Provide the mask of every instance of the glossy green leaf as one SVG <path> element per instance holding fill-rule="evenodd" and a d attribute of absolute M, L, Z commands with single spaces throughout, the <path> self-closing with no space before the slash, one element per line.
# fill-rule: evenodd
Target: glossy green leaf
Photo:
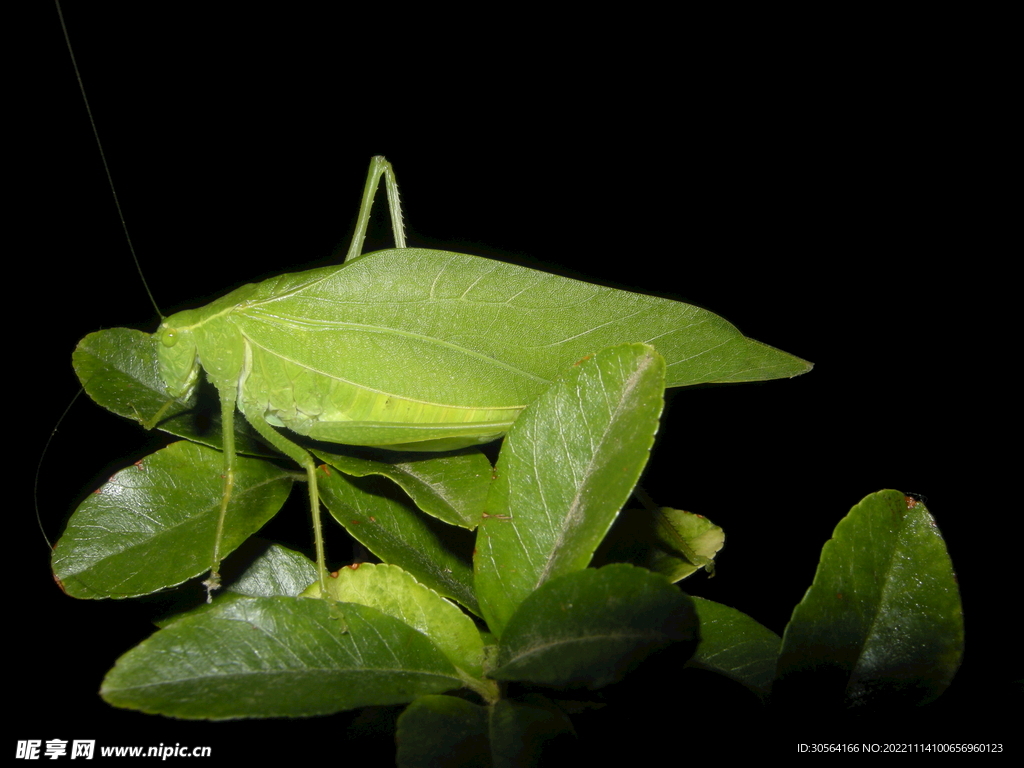
<path fill-rule="evenodd" d="M 806 691 L 814 691 L 816 707 L 896 706 L 929 702 L 945 690 L 959 666 L 963 650 L 963 618 L 957 582 L 947 550 L 935 522 L 922 503 L 891 489 L 866 496 L 837 526 L 831 539 L 825 544 L 812 586 L 797 606 L 784 633 L 775 692 L 790 702 L 806 699 Z"/>
<path fill-rule="evenodd" d="M 70 519 L 53 555 L 53 572 L 68 594 L 79 598 L 126 597 L 147 594 L 201 575 L 210 568 L 223 490 L 221 452 L 185 441 L 174 443 L 115 475 L 82 503 Z M 291 488 L 291 474 L 264 460 L 239 457 L 234 495 L 228 507 L 221 550 L 226 556 L 280 510 Z"/>
<path fill-rule="evenodd" d="M 276 597 L 272 598 L 235 598 L 203 613 L 176 621 L 121 657 L 102 683 L 101 694 L 112 705 L 189 719 L 226 719 L 252 717 L 295 717 L 327 714 L 356 707 L 404 703 L 424 694 L 439 693 L 462 685 L 451 663 L 427 638 L 402 622 L 369 607 L 317 599 Z"/>
<path fill-rule="evenodd" d="M 397 565 L 411 574 L 420 582 L 442 595 L 453 599 L 479 615 L 479 608 L 473 586 L 473 576 L 467 553 L 471 546 L 467 532 L 423 515 L 393 483 L 381 477 L 350 478 L 335 470 L 326 476 L 318 471 L 321 499 L 332 515 L 355 538 L 381 560 Z M 466 554 L 462 552 L 458 542 L 464 538 Z"/>
<path fill-rule="evenodd" d="M 178 401 L 168 395 L 158 372 L 156 352 L 151 335 L 131 329 L 115 328 L 89 334 L 78 343 L 72 357 L 73 366 L 79 379 L 89 396 L 98 404 L 119 415 L 143 423 L 151 422 L 161 414 L 168 417 L 187 411 L 195 406 L 195 399 Z"/>
<path fill-rule="evenodd" d="M 316 566 L 311 560 L 301 553 L 273 543 L 265 549 L 260 556 L 253 560 L 239 577 L 226 585 L 227 589 L 238 594 L 254 597 L 289 596 L 297 596 L 317 580 Z"/>
<path fill-rule="evenodd" d="M 253 536 L 236 551 L 233 565 L 249 551 L 259 549 L 259 554 L 253 558 L 238 575 L 232 575 L 225 567 L 221 570 L 223 590 L 214 593 L 212 602 L 203 602 L 197 605 L 191 602 L 175 609 L 155 622 L 157 626 L 164 627 L 183 618 L 214 610 L 224 610 L 224 602 L 252 597 L 299 596 L 317 579 L 316 565 L 303 554 L 276 544 L 269 545 Z"/>
<path fill-rule="evenodd" d="M 138 422 L 147 428 L 154 426 L 165 432 L 218 449 L 222 447 L 220 415 L 216 403 L 208 414 L 197 413 L 197 397 L 175 399 L 169 395 L 158 371 L 156 349 L 151 335 L 131 329 L 114 328 L 91 333 L 81 340 L 73 353 L 72 362 L 77 375 L 85 391 L 96 403 L 121 416 Z M 234 424 L 236 451 L 250 455 L 267 456 L 274 455 L 259 442 L 253 431 L 243 419 L 236 419 Z"/>
<path fill-rule="evenodd" d="M 317 451 L 313 453 L 335 468 L 351 476 L 383 475 L 390 478 L 407 493 L 419 509 L 449 524 L 471 529 L 476 527 L 481 517 L 491 479 L 492 467 L 487 458 L 476 447 L 446 454 L 379 452 L 392 454 L 376 460 Z"/>
<path fill-rule="evenodd" d="M 657 549 L 651 569 L 664 575 L 674 582 L 690 575 L 701 568 L 713 573 L 715 556 L 725 543 L 724 531 L 703 516 L 681 510 L 663 507 L 651 512 Z"/>
<path fill-rule="evenodd" d="M 501 638 L 496 668 L 490 675 L 498 680 L 512 680 L 555 686 L 598 688 L 617 681 L 649 655 L 677 641 L 697 641 L 698 621 L 691 599 L 659 575 L 625 564 L 613 564 L 600 569 L 586 569 L 550 580 L 525 599 L 508 623 Z"/>
<path fill-rule="evenodd" d="M 418 582 L 408 573 L 395 565 L 363 563 L 340 569 L 327 580 L 328 596 L 337 601 L 370 606 L 407 624 L 430 638 L 456 667 L 477 678 L 482 676 L 483 642 L 473 620 L 452 603 Z M 307 592 L 307 596 L 320 596 L 319 583 L 314 583 Z"/>
<path fill-rule="evenodd" d="M 610 348 L 581 360 L 520 417 L 504 442 L 487 502 L 487 512 L 479 527 L 475 568 L 477 592 L 490 629 L 498 635 L 523 599 L 548 579 L 585 568 L 630 493 L 646 463 L 663 404 L 664 360 L 649 346 L 636 344 Z"/>
<path fill-rule="evenodd" d="M 781 642 L 780 637 L 747 615 L 731 607 L 698 597 L 692 597 L 700 623 L 700 643 L 687 665 L 710 670 L 724 675 L 744 685 L 764 700 L 771 691 Z"/>
<path fill-rule="evenodd" d="M 167 604 L 167 611 L 153 622 L 159 627 L 166 627 L 182 618 L 209 610 L 220 610 L 223 601 L 251 597 L 297 597 L 316 580 L 316 567 L 310 559 L 301 553 L 251 536 L 226 562 L 220 564 L 221 589 L 206 595 L 213 598 L 211 602 L 204 601 L 197 604 L 198 592 L 180 591 Z"/>
<path fill-rule="evenodd" d="M 674 583 L 703 569 L 713 573 L 715 557 L 724 544 L 725 536 L 722 529 L 703 516 L 684 511 L 664 507 L 657 510 L 636 509 L 624 511 L 595 557 L 595 563 L 626 562 L 660 573 Z"/>

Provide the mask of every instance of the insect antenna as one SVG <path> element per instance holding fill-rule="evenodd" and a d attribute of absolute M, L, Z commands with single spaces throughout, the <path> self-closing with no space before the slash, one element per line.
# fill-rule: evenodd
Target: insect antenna
<path fill-rule="evenodd" d="M 33 486 L 33 500 L 37 522 L 48 547 L 52 551 L 54 546 L 45 529 L 39 504 L 39 485 L 43 464 L 53 439 L 71 408 L 84 391 L 84 387 L 80 387 L 77 392 L 61 414 L 46 440 L 37 463 Z"/>
<path fill-rule="evenodd" d="M 157 304 L 145 278 L 130 235 L 105 153 L 73 48 L 60 1 L 55 0 L 55 5 L 68 52 L 108 183 L 119 220 L 130 252 L 146 293 L 159 317 L 165 317 Z M 37 522 L 44 539 L 52 552 L 54 546 L 45 529 L 39 503 L 39 486 L 43 465 L 54 438 L 67 415 L 75 403 L 85 390 L 81 386 L 60 416 L 46 440 L 40 455 L 35 472 L 33 491 L 33 500 Z"/>
<path fill-rule="evenodd" d="M 62 30 L 66 44 L 92 131 L 96 142 L 117 213 L 133 260 L 145 290 L 158 315 L 163 319 L 164 317 L 159 308 L 145 278 L 128 229 L 105 153 L 86 92 L 80 70 L 73 49 L 59 0 L 55 0 L 56 7 Z"/>

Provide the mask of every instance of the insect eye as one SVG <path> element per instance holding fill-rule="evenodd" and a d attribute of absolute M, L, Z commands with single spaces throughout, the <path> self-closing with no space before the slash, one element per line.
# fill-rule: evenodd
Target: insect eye
<path fill-rule="evenodd" d="M 172 328 L 166 328 L 161 331 L 160 340 L 164 346 L 169 347 L 175 346 L 178 340 L 178 335 L 176 330 Z"/>

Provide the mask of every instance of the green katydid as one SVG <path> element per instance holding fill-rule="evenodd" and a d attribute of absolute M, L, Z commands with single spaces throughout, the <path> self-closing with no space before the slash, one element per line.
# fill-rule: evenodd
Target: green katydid
<path fill-rule="evenodd" d="M 405 247 L 397 184 L 391 166 L 382 156 L 372 159 L 352 243 L 343 265 L 290 274 L 243 286 L 206 306 L 167 317 L 154 335 L 162 378 L 171 397 L 185 397 L 196 387 L 201 367 L 219 392 L 224 439 L 224 486 L 208 584 L 211 591 L 218 586 L 224 518 L 233 492 L 236 463 L 233 424 L 236 407 L 264 440 L 305 468 L 322 588 L 326 571 L 319 515 L 319 496 L 313 456 L 287 433 L 326 442 L 419 451 L 446 450 L 488 442 L 504 435 L 520 413 L 565 369 L 588 354 L 621 342 L 650 342 L 667 359 L 667 386 L 791 377 L 809 370 L 808 363 L 745 337 L 724 319 L 695 306 L 595 285 L 469 255 Z M 373 200 L 383 176 L 397 248 L 363 255 L 361 251 Z"/>

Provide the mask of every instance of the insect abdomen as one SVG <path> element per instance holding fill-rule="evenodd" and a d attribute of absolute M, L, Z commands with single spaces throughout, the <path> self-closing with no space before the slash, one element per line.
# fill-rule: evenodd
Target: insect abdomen
<path fill-rule="evenodd" d="M 388 392 L 313 368 L 251 344 L 247 348 L 247 371 L 243 379 L 241 394 L 248 403 L 255 405 L 270 423 L 316 439 L 361 445 L 386 445 L 459 436 L 462 445 L 486 442 L 504 434 L 524 406 L 514 402 L 493 407 L 468 406 L 445 402 L 434 402 Z"/>

